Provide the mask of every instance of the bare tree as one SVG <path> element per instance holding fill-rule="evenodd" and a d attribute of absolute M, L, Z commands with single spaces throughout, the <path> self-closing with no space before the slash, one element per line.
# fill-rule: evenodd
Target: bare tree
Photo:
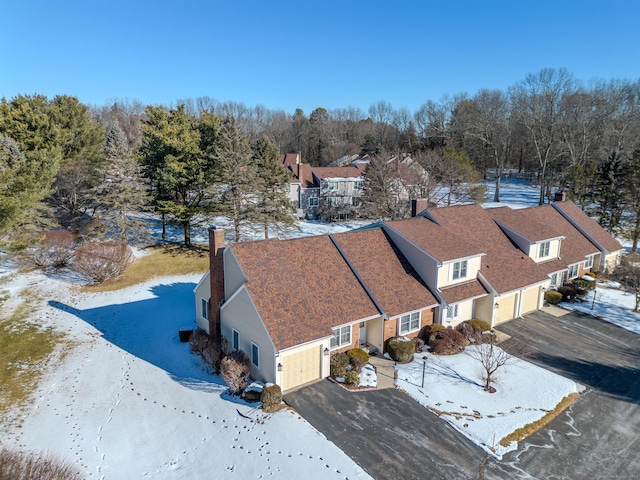
<path fill-rule="evenodd" d="M 486 342 L 466 349 L 465 352 L 466 354 L 480 363 L 481 368 L 479 376 L 484 383 L 484 390 L 493 393 L 497 390 L 491 385 L 495 382 L 495 377 L 496 373 L 500 368 L 517 363 L 518 358 L 512 356 L 502 349 L 495 345 L 495 335 L 491 334 Z"/>
<path fill-rule="evenodd" d="M 624 289 L 635 296 L 635 306 L 633 310 L 635 312 L 640 312 L 640 254 L 632 253 L 624 257 L 622 264 L 617 266 L 612 277 L 622 285 Z"/>

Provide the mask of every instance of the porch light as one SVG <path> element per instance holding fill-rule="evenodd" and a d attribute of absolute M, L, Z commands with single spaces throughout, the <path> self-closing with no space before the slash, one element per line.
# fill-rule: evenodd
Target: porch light
<path fill-rule="evenodd" d="M 280 363 L 278 363 L 277 367 L 277 371 L 280 372 L 284 371 L 283 370 L 283 365 Z"/>
<path fill-rule="evenodd" d="M 329 356 L 330 352 L 329 348 L 325 348 L 323 352 L 324 354 L 324 356 Z"/>
<path fill-rule="evenodd" d="M 495 303 L 494 304 L 494 309 L 500 308 L 499 307 L 499 303 L 497 302 Z"/>

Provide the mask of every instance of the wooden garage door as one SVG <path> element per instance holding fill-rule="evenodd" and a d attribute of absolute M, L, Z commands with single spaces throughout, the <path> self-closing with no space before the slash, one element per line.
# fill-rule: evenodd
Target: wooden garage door
<path fill-rule="evenodd" d="M 293 388 L 320 378 L 321 376 L 321 346 L 317 346 L 283 357 L 283 373 L 282 387 L 283 391 Z"/>
<path fill-rule="evenodd" d="M 535 287 L 527 290 L 523 293 L 522 310 L 522 314 L 524 314 L 537 310 L 538 306 L 539 287 Z"/>
<path fill-rule="evenodd" d="M 516 299 L 517 294 L 507 296 L 498 298 L 499 307 L 496 313 L 495 325 L 511 319 L 514 318 L 515 311 Z"/>

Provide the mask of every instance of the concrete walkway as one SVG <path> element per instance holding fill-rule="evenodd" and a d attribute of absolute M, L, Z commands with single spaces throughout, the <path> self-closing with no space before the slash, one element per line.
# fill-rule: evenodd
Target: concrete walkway
<path fill-rule="evenodd" d="M 395 362 L 385 357 L 382 354 L 378 353 L 375 355 L 370 357 L 369 362 L 371 365 L 375 367 L 377 376 L 377 389 L 382 389 L 395 388 Z"/>

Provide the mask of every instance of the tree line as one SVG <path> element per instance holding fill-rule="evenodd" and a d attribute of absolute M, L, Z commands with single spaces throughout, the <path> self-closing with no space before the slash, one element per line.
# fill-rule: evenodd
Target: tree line
<path fill-rule="evenodd" d="M 139 101 L 113 100 L 102 106 L 85 106 L 72 97 L 19 96 L 0 102 L 0 205 L 1 232 L 24 231 L 26 225 L 58 224 L 72 229 L 107 228 L 110 233 L 126 236 L 136 229 L 128 212 L 150 207 L 162 216 L 183 223 L 188 244 L 190 223 L 216 211 L 231 216 L 237 233 L 243 223 L 282 224 L 288 207 L 283 197 L 275 193 L 284 180 L 284 172 L 263 158 L 276 158 L 279 153 L 301 152 L 303 161 L 319 167 L 345 156 L 368 154 L 384 170 L 382 159 L 407 153 L 428 171 L 432 182 L 448 183 L 455 190 L 483 178 L 496 182 L 494 201 L 500 201 L 500 179 L 513 172 L 529 175 L 540 187 L 540 203 L 547 201 L 554 190 L 561 190 L 599 219 L 610 232 L 629 237 L 637 248 L 640 231 L 640 113 L 640 80 L 596 80 L 585 85 L 565 69 L 545 69 L 529 75 L 505 90 L 482 90 L 471 96 L 463 93 L 427 101 L 413 112 L 381 100 L 371 105 L 367 111 L 351 107 L 329 110 L 319 107 L 308 114 L 299 109 L 292 113 L 234 102 L 219 102 L 212 98 L 180 99 L 174 105 L 146 106 Z M 372 216 L 404 215 L 406 210 L 393 205 L 370 212 Z M 415 195 L 430 191 L 427 183 L 416 190 Z M 379 177 L 394 176 L 394 171 L 377 171 Z M 474 198 L 479 192 L 470 190 L 465 197 Z"/>

